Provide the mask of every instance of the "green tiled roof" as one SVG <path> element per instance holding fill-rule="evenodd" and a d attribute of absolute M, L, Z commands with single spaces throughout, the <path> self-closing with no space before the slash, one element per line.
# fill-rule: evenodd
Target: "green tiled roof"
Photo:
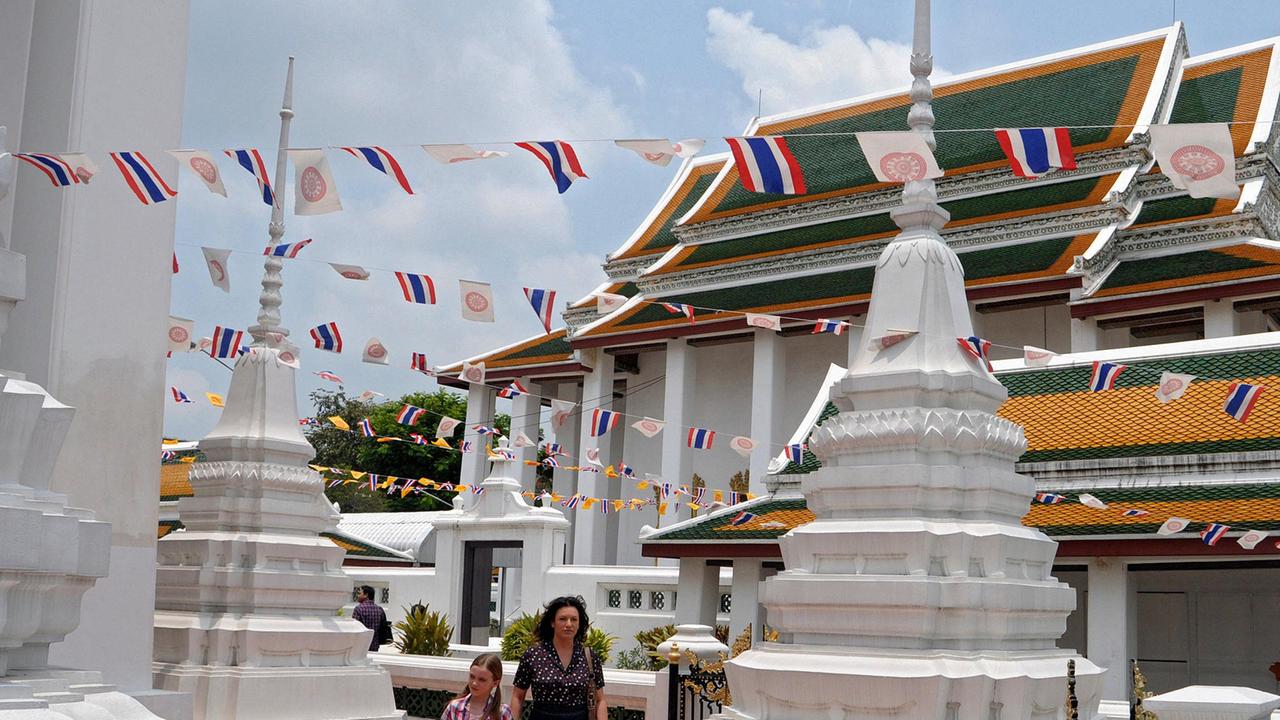
<path fill-rule="evenodd" d="M 657 540 L 669 541 L 676 540 L 774 540 L 791 528 L 782 529 L 768 528 L 752 530 L 726 530 L 737 513 L 731 511 L 709 516 L 697 522 L 674 530 L 658 533 L 643 540 L 642 542 Z M 770 500 L 746 507 L 747 511 L 760 516 L 769 513 L 787 511 L 806 511 L 806 502 L 802 497 Z"/>
<path fill-rule="evenodd" d="M 1269 263 L 1211 250 L 1207 250 L 1122 262 L 1111 272 L 1099 290 L 1191 277 L 1203 274 L 1264 267 Z"/>
<path fill-rule="evenodd" d="M 833 241 L 848 240 L 894 232 L 897 227 L 887 212 L 817 225 L 807 226 L 699 245 L 670 269 L 761 253 L 784 250 Z M 1085 199 L 1104 182 L 1110 182 L 1113 176 L 1108 175 L 1061 182 L 1043 184 L 1028 188 L 960 199 L 941 204 L 950 213 L 952 223 L 988 216 L 1080 201 Z"/>
<path fill-rule="evenodd" d="M 672 230 L 675 222 L 685 215 L 702 196 L 710 186 L 716 177 L 716 173 L 709 173 L 696 180 L 692 188 L 678 205 L 664 225 L 643 245 L 642 250 L 650 250 L 673 247 L 678 241 Z"/>
<path fill-rule="evenodd" d="M 934 98 L 933 105 L 938 118 L 937 129 L 966 128 L 1111 125 L 1118 116 L 1138 63 L 1136 55 Z M 803 170 L 809 194 L 818 194 L 877 182 L 853 136 L 807 138 L 795 134 L 786 139 Z M 992 133 L 944 133 L 938 133 L 936 158 L 940 167 L 953 169 L 1000 160 L 1004 157 Z M 895 107 L 804 127 L 796 133 L 842 133 L 883 130 L 896 131 L 905 129 L 905 107 Z M 736 184 L 715 209 L 721 211 L 751 206 L 778 197 L 748 192 Z M 1110 128 L 1071 129 L 1073 147 L 1105 141 Z"/>
<path fill-rule="evenodd" d="M 1180 83 L 1169 123 L 1197 123 L 1228 122 L 1233 120 L 1243 72 L 1242 67 L 1232 67 L 1219 72 L 1192 79 L 1185 79 Z"/>
<path fill-rule="evenodd" d="M 1071 244 L 1072 237 L 1059 237 L 1045 240 L 961 253 L 958 256 L 963 267 L 966 280 L 977 280 L 1046 270 L 1058 260 Z"/>
<path fill-rule="evenodd" d="M 779 472 L 770 474 L 784 475 L 807 474 L 821 468 L 821 461 L 806 447 L 803 452 L 801 464 L 789 461 Z M 826 420 L 839 414 L 839 409 L 832 403 L 828 401 L 819 415 L 814 425 L 815 428 L 821 426 Z M 807 447 L 812 434 L 812 429 L 806 436 L 804 442 Z M 822 388 L 824 393 L 826 388 Z"/>
<path fill-rule="evenodd" d="M 1267 375 L 1280 375 L 1280 350 L 1257 350 L 1221 354 L 1163 358 L 1125 362 L 1129 369 L 1122 373 L 1114 385 L 1116 389 L 1154 386 L 1159 371 L 1192 374 L 1200 377 L 1229 380 Z M 1007 389 L 1010 397 L 1080 392 L 1087 387 L 1092 373 L 1091 365 L 1077 367 L 1021 372 L 999 373 L 998 378 Z M 1157 373 L 1136 371 L 1135 369 L 1153 370 Z"/>
<path fill-rule="evenodd" d="M 1145 202 L 1133 224 L 1139 226 L 1151 223 L 1165 222 L 1178 219 L 1208 214 L 1213 211 L 1214 207 L 1217 202 L 1217 198 L 1193 198 L 1184 195 Z"/>
<path fill-rule="evenodd" d="M 550 338 L 544 342 L 533 345 L 516 352 L 502 355 L 501 359 L 510 360 L 551 355 L 568 355 L 572 353 L 572 349 L 566 337 L 562 336 Z"/>

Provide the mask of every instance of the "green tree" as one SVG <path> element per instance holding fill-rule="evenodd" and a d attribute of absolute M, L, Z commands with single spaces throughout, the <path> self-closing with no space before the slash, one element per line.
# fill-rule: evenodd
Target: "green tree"
<path fill-rule="evenodd" d="M 352 428 L 367 417 L 378 436 L 405 437 L 412 432 L 432 437 L 441 417 L 466 418 L 466 398 L 456 393 L 442 389 L 432 393 L 411 393 L 393 401 L 366 403 L 346 396 L 342 388 L 336 391 L 317 390 L 310 396 L 321 424 L 312 428 L 307 436 L 317 452 L 313 464 L 404 478 L 427 478 L 439 482 L 459 482 L 462 455 L 456 450 L 404 442 L 382 442 L 337 428 L 327 418 L 334 416 L 340 417 Z M 337 484 L 326 490 L 326 497 L 344 512 L 446 510 L 453 494 L 437 491 L 413 493 L 406 497 L 370 490 L 365 483 Z M 427 413 L 412 427 L 395 422 L 398 411 L 405 403 L 426 409 Z M 498 429 L 506 434 L 510 418 L 501 415 L 494 420 Z"/>

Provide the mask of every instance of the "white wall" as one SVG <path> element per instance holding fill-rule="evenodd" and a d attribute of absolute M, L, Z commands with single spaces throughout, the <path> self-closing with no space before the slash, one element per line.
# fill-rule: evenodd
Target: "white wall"
<path fill-rule="evenodd" d="M 1030 345 L 1061 353 L 1070 352 L 1070 316 L 1068 308 L 1064 305 L 1049 307 L 1030 308 L 1000 312 L 981 313 L 970 310 L 975 334 L 997 345 L 991 349 L 991 359 L 1003 359 L 1021 357 L 1023 345 Z"/>
<path fill-rule="evenodd" d="M 170 259 L 174 235 L 175 201 L 143 207 L 125 185 L 105 154 L 112 150 L 152 149 L 148 156 L 164 177 L 176 183 L 176 164 L 158 150 L 179 144 L 185 80 L 188 7 L 182 0 L 138 0 L 127 3 L 74 1 L 0 3 L 0 26 L 7 37 L 17 27 L 31 27 L 30 59 L 24 88 L 11 80 L 0 84 L 0 113 L 21 117 L 21 134 L 10 134 L 9 147 L 34 151 L 82 150 L 93 154 L 101 173 L 87 188 L 55 189 L 41 174 L 20 168 L 13 193 L 14 213 L 9 247 L 27 257 L 27 299 L 16 307 L 0 350 L 0 366 L 21 372 L 77 411 L 51 485 L 113 526 L 110 574 L 85 595 L 80 628 L 52 650 L 52 663 L 101 670 L 107 681 L 128 690 L 150 688 L 158 487 L 157 439 L 162 435 L 165 359 L 164 329 L 169 311 Z"/>

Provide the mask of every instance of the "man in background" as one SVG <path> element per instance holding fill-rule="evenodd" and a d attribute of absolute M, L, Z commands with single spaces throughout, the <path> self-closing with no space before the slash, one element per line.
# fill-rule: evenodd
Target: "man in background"
<path fill-rule="evenodd" d="M 384 624 L 387 622 L 384 610 L 373 601 L 374 595 L 373 586 L 363 585 L 359 588 L 358 602 L 352 613 L 352 617 L 373 631 L 369 651 L 377 651 L 381 643 Z"/>

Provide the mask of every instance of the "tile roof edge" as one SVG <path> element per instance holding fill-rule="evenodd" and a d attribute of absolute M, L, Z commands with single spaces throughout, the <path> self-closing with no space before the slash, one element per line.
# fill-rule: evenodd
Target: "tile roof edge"
<path fill-rule="evenodd" d="M 1027 367 L 1024 361 L 1018 358 L 992 361 L 996 375 L 1063 369 L 1091 364 L 1094 361 L 1130 360 L 1135 361 L 1222 354 L 1254 350 L 1280 349 L 1280 332 L 1270 332 L 1133 347 L 1075 353 L 1062 353 L 1052 358 L 1046 367 Z"/>
<path fill-rule="evenodd" d="M 731 513 L 735 513 L 776 500 L 793 500 L 798 498 L 786 497 L 777 498 L 774 494 L 765 494 L 738 504 L 717 509 L 703 516 L 690 518 L 665 527 L 657 528 L 644 526 L 652 531 L 646 534 L 643 528 L 637 540 L 641 545 L 650 542 L 686 542 L 682 540 L 664 540 L 661 536 L 714 520 Z"/>
<path fill-rule="evenodd" d="M 641 238 L 671 201 L 679 189 L 688 179 L 695 168 L 720 162 L 728 163 L 731 158 L 730 153 L 717 153 L 706 155 L 697 155 L 684 160 L 671 181 L 648 214 L 618 249 L 606 256 L 606 264 L 627 253 Z"/>
<path fill-rule="evenodd" d="M 560 332 L 565 332 L 567 341 L 567 328 L 556 328 L 550 333 L 544 333 L 535 336 L 531 336 L 498 348 L 458 361 L 439 367 L 437 373 L 444 374 L 454 372 L 460 372 L 463 363 L 472 363 L 483 360 L 497 354 L 510 350 L 538 339 L 553 339 L 554 335 Z"/>

